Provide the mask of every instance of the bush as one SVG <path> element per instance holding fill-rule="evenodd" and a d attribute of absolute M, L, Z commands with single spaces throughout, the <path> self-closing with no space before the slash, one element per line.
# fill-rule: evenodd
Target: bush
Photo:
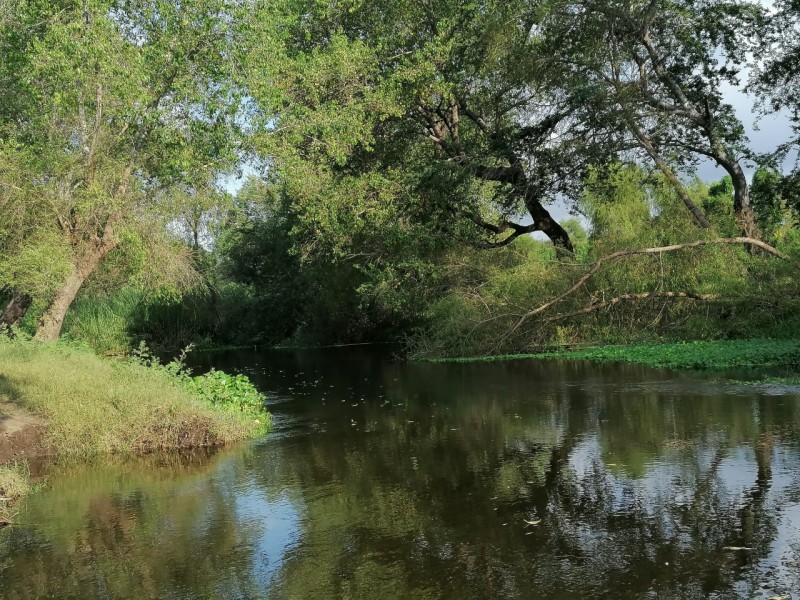
<path fill-rule="evenodd" d="M 256 389 L 247 377 L 241 374 L 231 375 L 214 369 L 203 375 L 185 378 L 185 386 L 193 395 L 214 405 L 234 408 L 246 413 L 257 415 L 266 413 L 265 405 L 266 397 Z"/>

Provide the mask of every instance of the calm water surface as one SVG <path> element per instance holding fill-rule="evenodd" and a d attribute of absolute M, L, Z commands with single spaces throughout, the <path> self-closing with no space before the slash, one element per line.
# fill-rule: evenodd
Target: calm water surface
<path fill-rule="evenodd" d="M 483 364 L 406 364 L 390 361 L 373 348 L 322 351 L 198 354 L 195 361 L 246 374 L 269 396 L 276 427 L 266 439 L 218 453 L 149 458 L 131 463 L 89 468 L 54 468 L 43 491 L 31 497 L 18 517 L 19 525 L 0 532 L 0 598 L 292 598 L 462 599 L 481 598 L 800 598 L 800 396 L 717 384 L 705 375 L 671 373 L 632 366 L 524 361 Z"/>

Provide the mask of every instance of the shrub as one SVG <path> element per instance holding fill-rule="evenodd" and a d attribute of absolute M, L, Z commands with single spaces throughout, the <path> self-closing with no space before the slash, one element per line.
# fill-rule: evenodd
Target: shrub
<path fill-rule="evenodd" d="M 193 396 L 216 407 L 232 409 L 254 416 L 262 416 L 267 424 L 269 415 L 266 409 L 266 396 L 257 390 L 245 374 L 232 375 L 213 369 L 203 375 L 193 376 L 185 364 L 186 355 L 193 349 L 192 345 L 186 347 L 177 358 L 164 365 L 160 361 L 149 349 L 143 341 L 132 354 L 131 361 L 147 368 L 164 373 L 173 378 Z"/>
<path fill-rule="evenodd" d="M 193 395 L 214 405 L 235 408 L 247 413 L 262 414 L 266 412 L 265 405 L 266 397 L 258 391 L 246 376 L 241 374 L 231 375 L 213 369 L 206 374 L 197 376 L 191 376 L 185 379 L 185 386 Z"/>

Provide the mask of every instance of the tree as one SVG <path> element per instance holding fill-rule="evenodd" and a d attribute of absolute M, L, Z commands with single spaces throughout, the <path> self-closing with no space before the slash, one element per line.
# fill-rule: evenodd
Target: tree
<path fill-rule="evenodd" d="M 266 340 L 274 344 L 289 339 L 305 344 L 327 344 L 384 340 L 418 318 L 425 305 L 424 296 L 435 290 L 435 274 L 439 267 L 431 260 L 437 246 L 426 249 L 420 243 L 424 236 L 391 239 L 391 232 L 381 231 L 381 244 L 370 232 L 356 233 L 352 241 L 342 242 L 343 248 L 358 247 L 360 251 L 349 254 L 321 251 L 314 248 L 316 240 L 300 225 L 295 203 L 283 194 L 283 188 L 252 178 L 239 191 L 215 247 L 221 303 L 225 306 L 223 322 L 227 340 Z"/>
<path fill-rule="evenodd" d="M 765 111 L 787 111 L 793 123 L 794 131 L 794 138 L 778 150 L 776 158 L 780 159 L 785 158 L 790 149 L 800 147 L 800 43 L 798 33 L 800 29 L 800 3 L 796 0 L 779 0 L 775 5 L 775 11 L 765 29 L 756 56 L 759 60 L 751 85 L 753 89 L 765 103 Z M 795 171 L 799 161 L 795 158 Z"/>
<path fill-rule="evenodd" d="M 614 0 L 579 0 L 559 4 L 549 21 L 551 39 L 574 41 L 560 45 L 563 59 L 585 73 L 587 78 L 605 91 L 596 95 L 606 99 L 638 144 L 654 162 L 676 189 L 698 225 L 708 227 L 709 221 L 692 201 L 675 172 L 675 168 L 692 164 L 698 158 L 710 158 L 727 172 L 733 184 L 734 194 L 733 207 L 744 235 L 756 235 L 758 229 L 750 198 L 749 185 L 741 163 L 749 154 L 742 125 L 723 95 L 723 84 L 738 85 L 738 75 L 759 29 L 763 24 L 763 10 L 755 4 L 714 0 L 668 2 L 659 0 L 633 4 Z"/>
<path fill-rule="evenodd" d="M 159 202 L 160 209 L 166 218 L 174 217 L 169 226 L 196 252 L 213 243 L 220 233 L 227 212 L 233 208 L 231 195 L 219 190 L 213 181 L 200 181 L 199 183 L 179 185 L 166 190 Z"/>
<path fill-rule="evenodd" d="M 429 221 L 442 234 L 458 237 L 466 225 L 483 229 L 488 245 L 504 245 L 525 234 L 541 230 L 557 246 L 571 252 L 572 243 L 567 232 L 552 216 L 545 206 L 560 196 L 576 199 L 581 175 L 590 162 L 602 162 L 609 155 L 607 141 L 594 133 L 591 109 L 579 88 L 570 86 L 565 70 L 552 68 L 536 31 L 543 7 L 533 1 L 369 2 L 358 0 L 331 3 L 285 0 L 260 3 L 249 62 L 250 90 L 264 116 L 258 150 L 269 160 L 272 176 L 286 182 L 303 218 L 324 242 L 343 221 L 331 218 L 331 206 L 342 196 L 339 212 L 350 210 L 361 219 L 390 214 L 388 228 L 400 220 Z M 525 212 L 531 221 L 528 225 L 516 219 Z"/>
<path fill-rule="evenodd" d="M 25 59 L 18 61 L 17 80 L 23 82 L 14 118 L 3 114 L 1 160 L 19 172 L 16 180 L 25 183 L 13 203 L 24 208 L 36 239 L 58 239 L 57 247 L 63 252 L 63 275 L 50 296 L 37 330 L 39 340 L 57 339 L 65 314 L 80 288 L 114 249 L 164 228 L 153 205 L 160 189 L 181 180 L 186 173 L 224 169 L 235 161 L 236 115 L 241 98 L 230 82 L 233 7 L 223 0 L 172 2 L 164 0 L 71 0 L 67 2 L 34 2 L 21 4 L 20 11 L 35 11 L 45 19 L 41 34 L 24 46 Z M 1 38 L 13 41 L 14 35 L 5 24 Z"/>

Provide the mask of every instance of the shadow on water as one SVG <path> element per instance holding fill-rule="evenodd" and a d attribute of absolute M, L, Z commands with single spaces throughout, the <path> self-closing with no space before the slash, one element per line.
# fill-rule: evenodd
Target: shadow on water
<path fill-rule="evenodd" d="M 769 598 L 800 589 L 800 499 L 799 404 L 797 396 L 763 395 L 740 387 L 722 386 L 696 374 L 678 374 L 626 365 L 524 361 L 466 364 L 410 364 L 388 361 L 383 349 L 360 348 L 315 351 L 238 351 L 196 355 L 198 369 L 214 367 L 247 373 L 269 396 L 277 427 L 264 441 L 171 465 L 150 461 L 53 472 L 46 489 L 30 498 L 19 517 L 21 525 L 0 534 L 0 597 L 227 598 Z"/>

